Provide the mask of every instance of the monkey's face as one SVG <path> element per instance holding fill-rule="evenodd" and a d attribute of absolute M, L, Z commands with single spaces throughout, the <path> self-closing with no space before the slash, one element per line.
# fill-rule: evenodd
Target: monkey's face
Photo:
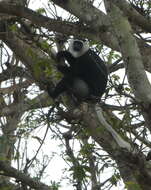
<path fill-rule="evenodd" d="M 69 45 L 69 51 L 73 56 L 73 57 L 77 58 L 81 56 L 89 50 L 89 45 L 88 41 L 85 41 L 77 39 L 71 39 Z"/>
<path fill-rule="evenodd" d="M 83 46 L 83 42 L 78 40 L 75 40 L 73 43 L 73 50 L 78 52 L 81 51 L 82 51 Z"/>

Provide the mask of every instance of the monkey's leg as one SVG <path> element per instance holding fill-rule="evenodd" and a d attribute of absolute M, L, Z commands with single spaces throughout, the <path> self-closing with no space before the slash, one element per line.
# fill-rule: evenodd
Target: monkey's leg
<path fill-rule="evenodd" d="M 49 95 L 54 99 L 58 97 L 59 95 L 68 90 L 69 86 L 69 84 L 71 81 L 71 79 L 70 81 L 68 77 L 64 77 L 56 86 L 54 90 L 52 91 L 53 90 L 48 87 L 47 90 Z"/>
<path fill-rule="evenodd" d="M 89 88 L 86 82 L 83 80 L 79 78 L 75 78 L 73 82 L 73 86 L 72 87 L 73 93 L 77 98 L 84 99 L 88 97 L 90 92 Z"/>

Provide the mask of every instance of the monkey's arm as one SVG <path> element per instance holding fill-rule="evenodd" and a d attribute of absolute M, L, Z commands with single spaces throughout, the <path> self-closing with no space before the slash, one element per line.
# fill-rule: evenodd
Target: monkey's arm
<path fill-rule="evenodd" d="M 65 58 L 68 62 L 70 65 L 74 63 L 75 59 L 70 52 L 66 51 L 61 51 L 57 53 L 57 60 L 59 61 L 63 58 Z"/>
<path fill-rule="evenodd" d="M 57 67 L 58 70 L 62 73 L 66 75 L 70 73 L 71 71 L 70 67 L 69 67 L 66 65 L 64 65 L 58 64 Z"/>

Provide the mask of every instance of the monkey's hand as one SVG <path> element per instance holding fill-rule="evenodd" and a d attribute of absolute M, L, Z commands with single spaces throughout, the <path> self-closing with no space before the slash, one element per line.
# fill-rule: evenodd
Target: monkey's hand
<path fill-rule="evenodd" d="M 74 58 L 70 52 L 66 51 L 60 51 L 59 53 L 58 51 L 56 58 L 59 63 L 62 59 L 66 59 L 70 65 L 70 62 L 73 62 L 75 58 Z"/>
<path fill-rule="evenodd" d="M 70 67 L 69 67 L 66 65 L 62 64 L 58 64 L 57 67 L 57 68 L 60 72 L 64 74 L 68 74 L 70 71 Z"/>

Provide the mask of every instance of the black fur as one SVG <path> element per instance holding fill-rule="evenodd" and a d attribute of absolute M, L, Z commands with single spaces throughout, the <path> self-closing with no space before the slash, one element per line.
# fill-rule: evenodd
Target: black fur
<path fill-rule="evenodd" d="M 63 58 L 68 62 L 69 66 L 64 66 L 60 65 L 58 66 L 58 70 L 64 74 L 64 76 L 60 82 L 57 85 L 53 92 L 52 93 L 48 87 L 48 92 L 51 97 L 54 98 L 58 97 L 62 92 L 68 91 L 72 92 L 77 98 L 86 99 L 91 99 L 91 97 L 101 97 L 105 91 L 105 87 L 106 89 L 108 75 L 106 66 L 102 60 L 95 52 L 90 49 L 88 49 L 84 54 L 79 57 L 75 57 L 68 51 L 61 51 L 56 55 L 59 61 L 62 57 Z M 77 52 L 81 50 L 76 50 Z M 79 81 L 83 81 L 83 83 L 81 82 Z"/>

